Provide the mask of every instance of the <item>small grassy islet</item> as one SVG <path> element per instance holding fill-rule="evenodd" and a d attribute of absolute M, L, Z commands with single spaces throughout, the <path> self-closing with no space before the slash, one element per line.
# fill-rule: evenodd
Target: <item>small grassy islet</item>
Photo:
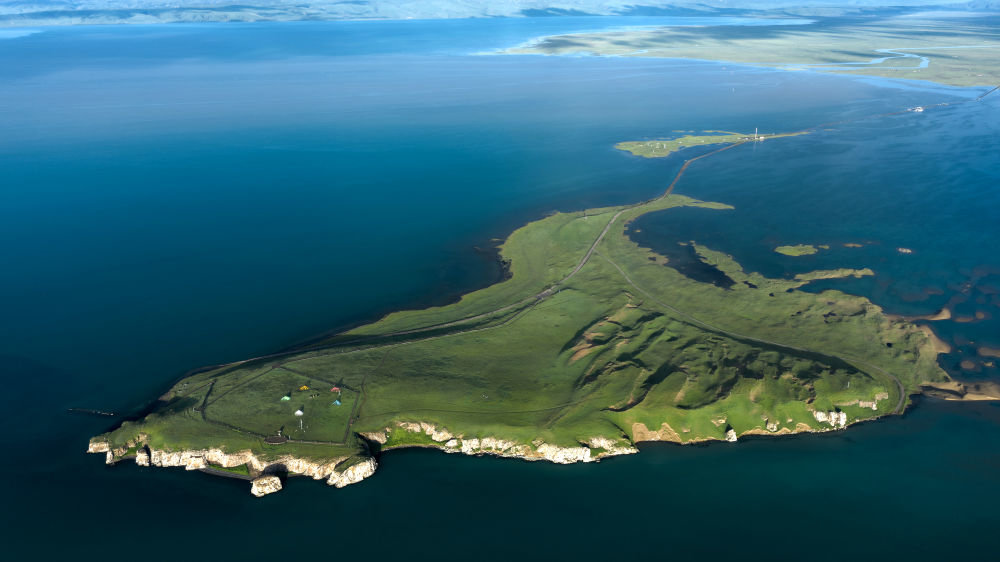
<path fill-rule="evenodd" d="M 798 245 L 789 245 L 779 246 L 774 249 L 775 252 L 783 255 L 795 257 L 802 256 L 812 255 L 819 252 L 819 248 L 813 245 L 800 244 Z"/>

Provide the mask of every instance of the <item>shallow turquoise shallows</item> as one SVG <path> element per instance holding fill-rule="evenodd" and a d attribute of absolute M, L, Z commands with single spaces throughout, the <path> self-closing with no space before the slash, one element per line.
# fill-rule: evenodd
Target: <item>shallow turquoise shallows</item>
<path fill-rule="evenodd" d="M 492 249 L 511 229 L 550 212 L 640 201 L 662 191 L 684 159 L 643 160 L 613 149 L 617 141 L 669 136 L 680 130 L 789 131 L 842 120 L 816 134 L 740 147 L 691 166 L 677 192 L 733 204 L 735 211 L 672 210 L 635 221 L 633 238 L 665 252 L 690 239 L 732 254 L 750 269 L 781 276 L 818 268 L 872 267 L 874 279 L 824 285 L 865 295 L 891 312 L 930 315 L 949 302 L 957 315 L 981 320 L 935 326 L 956 351 L 941 360 L 953 372 L 982 345 L 1000 346 L 1000 259 L 995 248 L 1000 232 L 1000 94 L 972 103 L 981 90 L 805 73 L 787 73 L 709 62 L 615 58 L 500 56 L 488 53 L 545 34 L 620 26 L 706 23 L 682 18 L 542 18 L 516 20 L 137 26 L 49 29 L 0 40 L 0 334 L 5 492 L 0 532 L 8 558 L 279 559 L 487 559 L 584 558 L 894 559 L 992 559 L 1000 493 L 1000 407 L 922 401 L 904 416 L 828 434 L 690 447 L 644 444 L 639 455 L 576 467 L 405 450 L 384 454 L 376 477 L 342 490 L 294 478 L 280 494 L 254 500 L 245 482 L 178 470 L 105 467 L 100 456 L 83 454 L 88 437 L 110 428 L 113 419 L 68 413 L 71 406 L 135 414 L 190 368 L 266 353 L 403 308 L 441 304 L 498 280 L 502 273 Z M 797 243 L 831 246 L 813 257 L 784 257 L 772 248 Z M 939 101 L 956 104 L 925 112 L 860 119 Z M 965 376 L 998 377 L 995 366 Z M 726 18 L 727 26 L 760 23 Z"/>

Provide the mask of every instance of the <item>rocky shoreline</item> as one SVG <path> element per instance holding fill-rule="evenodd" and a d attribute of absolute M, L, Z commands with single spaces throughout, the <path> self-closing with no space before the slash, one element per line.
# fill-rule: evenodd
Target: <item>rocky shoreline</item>
<path fill-rule="evenodd" d="M 802 433 L 822 433 L 840 430 L 854 424 L 873 420 L 879 417 L 849 420 L 844 412 L 835 410 L 827 412 L 815 411 L 814 416 L 818 422 L 828 424 L 829 428 L 823 427 L 815 428 L 800 422 L 793 428 L 767 423 L 767 431 L 757 428 L 738 434 L 730 427 L 722 437 L 712 437 L 683 441 L 678 433 L 665 422 L 659 430 L 654 431 L 639 423 L 633 425 L 633 439 L 620 438 L 616 440 L 601 436 L 591 437 L 577 447 L 561 447 L 535 440 L 529 445 L 495 437 L 465 438 L 426 422 L 397 422 L 394 427 L 389 427 L 377 432 L 367 432 L 358 434 L 371 442 L 381 445 L 381 452 L 406 448 L 426 448 L 439 450 L 448 453 L 458 453 L 470 455 L 487 455 L 532 461 L 543 460 L 559 464 L 573 464 L 579 462 L 596 462 L 609 457 L 638 453 L 637 444 L 645 442 L 669 442 L 683 445 L 715 441 L 736 442 L 739 437 L 763 435 L 788 435 Z M 395 431 L 403 431 L 432 438 L 430 443 L 404 443 L 386 446 L 390 441 L 390 435 Z"/>
<path fill-rule="evenodd" d="M 447 453 L 458 453 L 470 455 L 489 455 L 507 458 L 517 458 L 525 460 L 545 460 L 559 464 L 572 464 L 578 462 L 594 462 L 606 457 L 639 452 L 628 441 L 611 439 L 601 436 L 592 437 L 577 447 L 561 447 L 536 439 L 530 445 L 495 437 L 466 437 L 461 434 L 454 434 L 448 430 L 426 422 L 397 422 L 394 427 L 388 427 L 380 431 L 360 433 L 363 438 L 380 445 L 388 444 L 392 434 L 399 431 L 430 437 L 431 443 L 416 444 L 406 443 L 381 447 L 384 451 L 400 448 L 419 446 L 438 449 Z"/>
<path fill-rule="evenodd" d="M 836 431 L 870 419 L 847 420 L 846 414 L 840 411 L 818 412 L 813 414 L 818 422 L 828 424 L 830 428 L 816 428 L 800 423 L 794 428 L 787 427 L 749 430 L 738 435 L 730 427 L 723 437 L 682 441 L 679 434 L 665 422 L 656 432 L 639 423 L 633 425 L 634 441 L 626 438 L 612 439 L 601 436 L 591 437 L 576 447 L 562 447 L 546 443 L 538 439 L 529 444 L 493 437 L 466 437 L 426 422 L 399 422 L 380 431 L 359 433 L 361 437 L 378 446 L 382 452 L 406 448 L 430 448 L 448 453 L 472 455 L 487 455 L 531 461 L 547 461 L 559 464 L 596 462 L 609 457 L 638 453 L 637 444 L 644 442 L 670 442 L 680 444 L 702 443 L 712 441 L 736 442 L 741 436 L 782 435 Z M 375 457 L 367 457 L 341 470 L 336 470 L 348 457 L 317 461 L 286 455 L 268 458 L 256 455 L 250 449 L 229 454 L 218 448 L 170 451 L 149 448 L 144 435 L 140 434 L 138 439 L 115 449 L 106 441 L 94 440 L 89 443 L 87 453 L 105 454 L 105 461 L 109 466 L 132 458 L 138 466 L 175 467 L 249 480 L 252 494 L 261 497 L 281 490 L 283 486 L 279 473 L 291 476 L 306 476 L 338 488 L 357 483 L 373 475 L 378 467 Z M 431 442 L 390 444 L 390 438 L 399 432 L 429 437 Z M 222 469 L 246 465 L 250 473 L 246 476 L 228 473 Z"/>
<path fill-rule="evenodd" d="M 105 463 L 111 465 L 133 457 L 138 466 L 173 467 L 182 467 L 186 470 L 211 470 L 213 466 L 227 468 L 245 465 L 250 472 L 251 490 L 258 497 L 281 489 L 280 483 L 276 488 L 274 482 L 278 473 L 306 476 L 316 480 L 326 480 L 326 484 L 339 488 L 359 482 L 375 473 L 377 464 L 374 458 L 368 457 L 341 470 L 336 469 L 350 457 L 338 458 L 325 461 L 315 461 L 284 454 L 272 459 L 256 455 L 250 449 L 228 454 L 219 448 L 173 451 L 150 449 L 141 436 L 137 441 L 128 443 L 126 447 L 112 448 L 108 442 L 98 440 L 89 442 L 87 453 L 105 454 Z M 134 456 L 128 453 L 134 449 Z"/>

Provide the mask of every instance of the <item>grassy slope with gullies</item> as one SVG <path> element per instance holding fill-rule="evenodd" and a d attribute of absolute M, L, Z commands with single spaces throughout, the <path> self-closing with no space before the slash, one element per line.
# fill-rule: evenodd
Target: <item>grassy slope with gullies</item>
<path fill-rule="evenodd" d="M 445 307 L 396 313 L 306 350 L 207 370 L 176 383 L 155 412 L 99 438 L 120 447 L 144 432 L 150 448 L 172 450 L 216 447 L 232 452 L 249 449 L 268 458 L 286 455 L 322 460 L 366 454 L 357 434 L 399 427 L 399 423 L 425 422 L 467 438 L 495 437 L 534 447 L 540 442 L 571 447 L 599 436 L 623 442 L 654 438 L 687 442 L 722 438 L 730 427 L 738 434 L 830 429 L 814 417 L 813 411 L 843 410 L 851 422 L 892 413 L 922 382 L 947 380 L 929 338 L 914 325 L 888 317 L 866 299 L 828 290 L 819 294 L 796 290 L 810 279 L 872 274 L 870 270 L 838 270 L 777 280 L 746 272 L 731 257 L 696 244 L 697 255 L 736 282 L 727 289 L 689 279 L 627 237 L 627 224 L 642 214 L 693 205 L 726 211 L 729 206 L 672 195 L 634 206 L 555 214 L 517 229 L 502 246 L 502 255 L 511 261 L 512 277 Z M 434 444 L 423 432 L 391 431 L 387 447 Z M 560 283 L 576 266 L 607 225 L 611 225 L 590 260 L 574 276 Z M 293 440 L 314 441 L 267 445 L 262 440 L 280 429 Z M 342 386 L 342 406 L 332 405 L 331 385 Z M 858 405 L 882 397 L 875 410 Z M 425 332 L 398 332 L 447 324 Z M 539 299 L 534 296 L 556 284 L 555 290 Z M 482 314 L 515 303 L 498 315 Z M 894 379 L 893 374 L 905 388 L 902 399 Z"/>

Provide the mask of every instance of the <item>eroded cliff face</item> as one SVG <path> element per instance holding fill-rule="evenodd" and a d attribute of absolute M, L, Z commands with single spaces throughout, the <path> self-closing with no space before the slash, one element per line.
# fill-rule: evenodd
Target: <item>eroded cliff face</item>
<path fill-rule="evenodd" d="M 373 458 L 367 458 L 339 471 L 335 468 L 348 458 L 347 457 L 318 461 L 285 455 L 274 458 L 264 458 L 256 455 L 250 450 L 228 453 L 218 448 L 174 451 L 147 449 L 141 435 L 139 440 L 117 449 L 111 447 L 109 443 L 101 441 L 92 441 L 88 447 L 88 453 L 105 454 L 107 464 L 114 464 L 126 458 L 129 450 L 138 447 L 134 457 L 136 464 L 143 466 L 166 467 L 182 467 L 186 470 L 200 470 L 215 466 L 228 468 L 246 465 L 252 474 L 267 474 L 270 470 L 279 469 L 293 475 L 307 476 L 317 480 L 326 480 L 327 484 L 340 488 L 360 481 L 374 474 L 377 464 Z M 275 488 L 272 475 L 253 480 L 251 492 L 258 497 L 281 490 L 280 480 Z"/>
<path fill-rule="evenodd" d="M 261 497 L 282 490 L 282 485 L 280 479 L 276 476 L 264 476 L 254 479 L 251 483 L 251 494 L 257 497 Z"/>
<path fill-rule="evenodd" d="M 577 447 L 561 447 L 536 440 L 527 444 L 490 436 L 482 437 L 467 437 L 426 422 L 397 422 L 395 427 L 389 427 L 382 431 L 363 434 L 367 438 L 383 444 L 387 443 L 392 432 L 401 431 L 429 436 L 434 443 L 434 447 L 450 453 L 459 453 L 471 455 L 488 454 L 497 456 L 530 460 L 546 460 L 560 464 L 570 464 L 578 462 L 593 462 L 609 456 L 637 453 L 637 451 L 627 440 L 613 439 L 601 436 L 592 437 Z"/>
<path fill-rule="evenodd" d="M 820 411 L 813 412 L 814 417 L 818 422 L 827 423 L 834 428 L 844 428 L 847 424 L 847 418 L 846 413 L 835 411 L 824 412 Z"/>
<path fill-rule="evenodd" d="M 363 461 L 348 468 L 341 472 L 335 472 L 327 479 L 327 484 L 340 488 L 352 484 L 357 483 L 368 477 L 372 476 L 376 472 L 377 464 L 374 459 L 369 457 Z"/>
<path fill-rule="evenodd" d="M 562 447 L 547 443 L 539 439 L 526 443 L 490 436 L 471 438 L 427 422 L 398 422 L 382 430 L 359 434 L 370 441 L 390 447 L 430 446 L 446 452 L 473 455 L 487 454 L 502 457 L 549 461 L 560 464 L 597 461 L 605 457 L 637 453 L 632 442 L 651 441 L 683 442 L 679 434 L 665 422 L 656 432 L 639 423 L 633 424 L 633 438 L 594 436 L 580 442 L 578 447 Z M 293 475 L 307 476 L 317 480 L 326 480 L 326 484 L 339 488 L 362 481 L 375 473 L 378 465 L 373 457 L 362 459 L 338 471 L 337 469 L 348 457 L 318 461 L 286 455 L 270 458 L 259 456 L 249 449 L 230 453 L 217 448 L 175 451 L 152 449 L 146 445 L 147 437 L 141 433 L 137 439 L 115 449 L 107 442 L 97 439 L 88 444 L 88 453 L 104 454 L 109 465 L 133 456 L 139 466 L 182 467 L 186 470 L 202 470 L 213 466 L 228 468 L 246 465 L 253 476 L 250 492 L 258 497 L 280 491 L 281 480 L 270 474 L 276 467 Z M 817 421 L 831 425 L 829 431 L 845 427 L 848 422 L 845 413 L 836 411 L 818 412 L 813 413 Z M 767 433 L 778 434 L 821 431 L 800 423 L 793 429 L 767 421 Z M 431 443 L 408 442 L 405 436 L 400 440 L 397 431 L 430 437 Z M 732 428 L 728 428 L 723 439 L 734 443 L 738 436 Z M 762 428 L 742 434 L 766 434 Z M 708 441 L 717 439 L 694 439 L 688 442 Z"/>

